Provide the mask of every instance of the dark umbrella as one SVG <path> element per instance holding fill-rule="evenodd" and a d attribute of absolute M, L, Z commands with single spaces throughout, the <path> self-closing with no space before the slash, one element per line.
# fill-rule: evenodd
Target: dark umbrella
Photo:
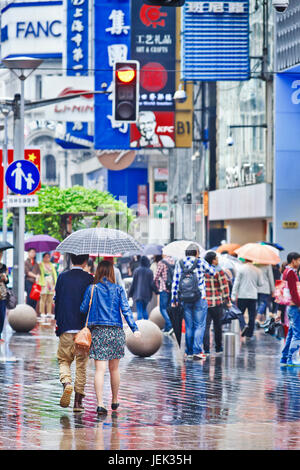
<path fill-rule="evenodd" d="M 0 251 L 4 251 L 4 250 L 13 248 L 15 247 L 8 242 L 6 241 L 0 241 Z"/>
<path fill-rule="evenodd" d="M 167 312 L 171 321 L 174 332 L 179 346 L 179 348 L 181 343 L 182 327 L 182 323 L 184 315 L 183 307 L 179 305 L 175 306 L 171 306 L 167 308 Z"/>
<path fill-rule="evenodd" d="M 163 246 L 162 245 L 154 244 L 149 244 L 144 246 L 143 255 L 151 255 L 155 256 L 156 255 L 160 255 L 162 254 L 162 250 Z"/>
<path fill-rule="evenodd" d="M 26 240 L 24 246 L 25 247 L 25 251 L 29 251 L 30 249 L 34 249 L 38 252 L 46 252 L 55 250 L 56 248 L 60 243 L 60 241 L 50 236 L 46 235 L 34 235 Z"/>
<path fill-rule="evenodd" d="M 283 248 L 280 244 L 276 243 L 274 243 L 262 241 L 263 242 L 259 242 L 262 244 L 272 246 L 279 250 L 279 251 L 283 251 L 284 250 L 284 246 Z"/>

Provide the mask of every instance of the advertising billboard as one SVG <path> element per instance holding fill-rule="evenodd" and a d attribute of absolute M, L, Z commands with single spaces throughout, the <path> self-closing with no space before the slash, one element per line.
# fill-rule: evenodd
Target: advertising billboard
<path fill-rule="evenodd" d="M 274 240 L 281 244 L 285 249 L 284 254 L 295 250 L 295 241 L 299 240 L 300 232 L 300 207 L 299 203 L 300 197 L 300 182 L 299 178 L 300 168 L 300 143 L 299 139 L 300 119 L 300 66 L 291 68 L 285 73 L 284 72 L 276 74 L 275 79 L 275 134 L 274 181 Z"/>
<path fill-rule="evenodd" d="M 23 2 L 19 3 L 12 2 L 6 5 L 1 11 L 1 58 L 19 56 L 27 56 L 43 58 L 56 58 L 61 59 L 63 55 L 63 50 L 64 44 L 63 39 L 63 0 L 54 1 Z M 38 17 L 36 13 L 38 9 Z"/>
<path fill-rule="evenodd" d="M 183 80 L 217 81 L 222 80 L 249 80 L 250 76 L 249 53 L 249 0 L 239 0 L 219 1 L 209 0 L 205 1 L 187 0 L 182 8 L 183 12 L 182 23 L 182 58 L 181 67 Z"/>

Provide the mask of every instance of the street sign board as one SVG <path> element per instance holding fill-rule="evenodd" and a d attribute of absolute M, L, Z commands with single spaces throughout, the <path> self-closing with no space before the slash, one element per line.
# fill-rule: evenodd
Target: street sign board
<path fill-rule="evenodd" d="M 36 165 L 30 161 L 24 160 L 16 160 L 8 166 L 5 176 L 5 180 L 7 185 L 10 190 L 16 194 L 26 195 L 31 193 L 38 187 L 40 180 L 40 174 Z"/>
<path fill-rule="evenodd" d="M 36 195 L 26 195 L 22 196 L 18 195 L 8 195 L 7 198 L 7 206 L 10 207 L 37 207 L 38 205 L 38 196 Z"/>

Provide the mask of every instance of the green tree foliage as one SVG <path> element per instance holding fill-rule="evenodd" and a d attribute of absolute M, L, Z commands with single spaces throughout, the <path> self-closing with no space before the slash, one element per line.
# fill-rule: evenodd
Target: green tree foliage
<path fill-rule="evenodd" d="M 88 189 L 81 186 L 73 186 L 72 188 L 62 189 L 51 186 L 43 186 L 38 194 L 39 198 L 39 206 L 26 211 L 31 213 L 36 212 L 36 214 L 26 214 L 26 229 L 36 234 L 47 234 L 61 240 L 67 235 L 67 221 L 71 214 L 73 231 L 83 228 L 100 225 L 102 227 L 118 228 L 122 230 L 127 231 L 134 217 L 132 212 L 123 201 L 116 200 L 110 193 L 88 188 Z M 105 215 L 88 215 L 96 212 L 100 212 Z"/>

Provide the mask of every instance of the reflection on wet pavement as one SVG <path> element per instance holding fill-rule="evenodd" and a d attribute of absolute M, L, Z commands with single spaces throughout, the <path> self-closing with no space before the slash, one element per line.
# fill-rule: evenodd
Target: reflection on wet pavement
<path fill-rule="evenodd" d="M 44 449 L 81 450 L 109 449 L 113 450 L 168 449 L 177 450 L 208 449 L 298 449 L 300 444 L 300 394 L 299 386 L 300 368 L 281 368 L 279 364 L 280 352 L 283 343 L 261 331 L 255 331 L 256 340 L 248 343 L 242 341 L 237 358 L 212 355 L 203 362 L 193 361 L 184 362 L 173 339 L 165 336 L 162 347 L 153 357 L 139 358 L 127 351 L 121 365 L 120 411 L 100 419 L 96 414 L 96 402 L 93 383 L 94 363 L 89 361 L 84 413 L 79 414 L 72 411 L 73 404 L 67 409 L 60 408 L 59 404 L 62 388 L 59 379 L 56 355 L 58 340 L 54 333 L 54 326 L 38 325 L 31 333 L 15 333 L 6 324 L 5 343 L 0 346 L 0 384 L 1 388 L 0 405 L 0 449 L 22 450 Z M 110 409 L 110 396 L 109 377 L 107 372 L 104 390 L 105 403 Z"/>

